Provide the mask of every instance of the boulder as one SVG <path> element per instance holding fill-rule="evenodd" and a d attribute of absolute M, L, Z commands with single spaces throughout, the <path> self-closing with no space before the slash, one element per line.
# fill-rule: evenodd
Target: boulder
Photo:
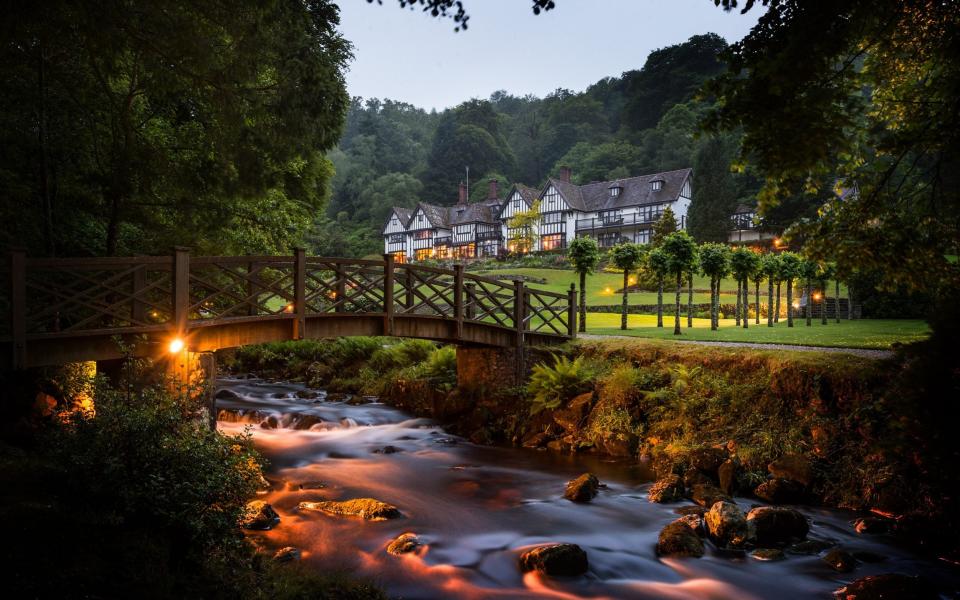
<path fill-rule="evenodd" d="M 884 534 L 889 533 L 892 529 L 892 522 L 888 520 L 875 517 L 860 518 L 854 521 L 854 527 L 857 533 L 866 534 Z"/>
<path fill-rule="evenodd" d="M 260 427 L 266 429 L 275 429 L 279 427 L 279 422 L 276 417 L 271 415 L 264 420 L 260 423 Z"/>
<path fill-rule="evenodd" d="M 704 545 L 702 540 L 692 528 L 681 518 L 665 526 L 659 534 L 656 549 L 657 556 L 667 557 L 701 557 L 704 553 Z"/>
<path fill-rule="evenodd" d="M 37 393 L 33 404 L 32 411 L 34 417 L 41 418 L 47 418 L 53 415 L 57 406 L 57 400 L 52 396 L 41 391 Z"/>
<path fill-rule="evenodd" d="M 757 543 L 761 545 L 786 543 L 795 540 L 803 540 L 809 531 L 809 526 L 805 517 L 798 511 L 792 508 L 763 506 L 750 510 L 746 517 L 748 524 L 752 526 Z"/>
<path fill-rule="evenodd" d="M 730 502 L 717 501 L 704 516 L 704 520 L 709 537 L 720 547 L 742 547 L 747 544 L 750 534 L 748 523 L 743 513 L 737 505 Z"/>
<path fill-rule="evenodd" d="M 550 442 L 552 438 L 548 433 L 542 431 L 538 432 L 532 433 L 524 437 L 522 441 L 522 446 L 528 448 L 540 448 L 546 446 L 548 442 Z"/>
<path fill-rule="evenodd" d="M 590 412 L 593 396 L 593 392 L 588 392 L 577 396 L 570 401 L 564 408 L 555 411 L 552 415 L 554 422 L 568 432 L 575 433 L 579 431 L 582 424 Z"/>
<path fill-rule="evenodd" d="M 314 415 L 306 414 L 297 415 L 293 421 L 294 429 L 301 430 L 307 430 L 317 424 L 323 423 L 324 421 L 321 417 Z"/>
<path fill-rule="evenodd" d="M 857 563 L 856 559 L 849 553 L 840 549 L 833 549 L 822 557 L 823 562 L 827 563 L 830 567 L 839 572 L 846 573 L 854 570 Z"/>
<path fill-rule="evenodd" d="M 750 556 L 761 561 L 776 561 L 785 559 L 786 557 L 782 549 L 771 548 L 759 548 L 750 553 Z"/>
<path fill-rule="evenodd" d="M 576 576 L 584 574 L 588 569 L 588 561 L 586 551 L 574 544 L 563 543 L 536 547 L 522 554 L 519 561 L 521 572 L 537 571 L 550 576 Z"/>
<path fill-rule="evenodd" d="M 585 473 L 575 479 L 568 482 L 564 494 L 564 498 L 576 502 L 588 502 L 597 495 L 600 483 L 597 477 L 591 473 Z"/>
<path fill-rule="evenodd" d="M 682 522 L 692 529 L 698 536 L 703 536 L 706 532 L 704 524 L 704 520 L 702 515 L 694 514 L 687 514 L 676 520 Z"/>
<path fill-rule="evenodd" d="M 683 481 L 684 484 L 687 488 L 691 488 L 696 485 L 701 484 L 716 485 L 717 481 L 702 471 L 694 467 L 690 467 L 684 472 Z"/>
<path fill-rule="evenodd" d="M 401 512 L 395 506 L 370 498 L 359 498 L 341 501 L 300 502 L 297 509 L 304 510 L 320 511 L 333 515 L 354 516 L 367 520 L 377 521 L 398 518 L 402 516 Z"/>
<path fill-rule="evenodd" d="M 392 454 L 402 452 L 401 448 L 391 445 L 387 445 L 383 447 L 375 449 L 371 452 L 378 454 Z"/>
<path fill-rule="evenodd" d="M 787 553 L 801 555 L 815 555 L 836 545 L 832 542 L 821 540 L 816 540 L 812 539 L 796 543 L 789 546 L 786 550 Z"/>
<path fill-rule="evenodd" d="M 738 477 L 740 468 L 739 462 L 733 459 L 728 459 L 719 466 L 717 472 L 719 484 L 719 488 L 725 493 L 729 495 L 735 494 L 739 487 Z"/>
<path fill-rule="evenodd" d="M 688 461 L 691 466 L 711 476 L 715 476 L 720 465 L 729 458 L 726 449 L 712 447 L 710 448 L 702 448 L 691 452 L 688 457 Z"/>
<path fill-rule="evenodd" d="M 244 513 L 241 517 L 240 522 L 241 527 L 253 530 L 269 530 L 279 523 L 280 518 L 272 506 L 264 501 L 258 500 L 247 502 Z"/>
<path fill-rule="evenodd" d="M 841 600 L 934 600 L 941 598 L 935 587 L 925 580 L 918 577 L 899 574 L 883 574 L 879 575 L 863 577 L 841 588 L 834 592 L 834 597 Z"/>
<path fill-rule="evenodd" d="M 800 483 L 790 480 L 782 479 L 772 479 L 760 484 L 753 492 L 757 497 L 773 504 L 801 503 L 805 497 L 804 488 Z"/>
<path fill-rule="evenodd" d="M 783 479 L 796 482 L 806 486 L 810 485 L 813 479 L 813 470 L 812 465 L 809 460 L 800 454 L 792 453 L 786 454 L 768 464 L 768 470 L 774 478 Z"/>
<path fill-rule="evenodd" d="M 338 392 L 334 392 L 332 393 L 327 393 L 326 398 L 327 402 L 343 402 L 351 398 L 352 395 Z"/>
<path fill-rule="evenodd" d="M 677 514 L 685 516 L 690 514 L 694 514 L 698 516 L 703 517 L 707 510 L 705 507 L 694 505 L 687 505 L 675 508 L 674 511 Z"/>
<path fill-rule="evenodd" d="M 214 398 L 218 400 L 239 399 L 239 395 L 230 389 L 222 388 L 215 393 Z"/>
<path fill-rule="evenodd" d="M 402 534 L 391 541 L 386 548 L 387 552 L 394 555 L 400 555 L 412 552 L 416 550 L 423 545 L 416 534 L 407 532 Z"/>
<path fill-rule="evenodd" d="M 716 503 L 722 501 L 734 503 L 733 499 L 713 484 L 697 484 L 691 489 L 690 498 L 697 504 L 704 507 L 711 507 Z"/>
<path fill-rule="evenodd" d="M 648 493 L 648 500 L 652 502 L 661 503 L 671 502 L 683 499 L 686 491 L 684 485 L 679 476 L 672 474 L 655 482 L 651 487 Z"/>
<path fill-rule="evenodd" d="M 631 457 L 635 455 L 639 443 L 639 439 L 635 434 L 619 432 L 620 433 L 608 433 L 604 436 L 599 445 L 603 452 L 611 456 L 624 457 Z"/>
<path fill-rule="evenodd" d="M 292 546 L 289 546 L 278 549 L 272 557 L 275 562 L 283 563 L 299 561 L 302 555 L 301 550 Z"/>
<path fill-rule="evenodd" d="M 301 399 L 317 399 L 320 395 L 317 391 L 313 390 L 299 390 L 296 392 L 296 396 Z"/>

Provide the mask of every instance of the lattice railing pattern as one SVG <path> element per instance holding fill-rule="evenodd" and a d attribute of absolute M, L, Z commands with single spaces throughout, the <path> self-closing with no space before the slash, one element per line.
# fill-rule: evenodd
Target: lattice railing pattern
<path fill-rule="evenodd" d="M 190 261 L 189 276 L 189 302 L 187 309 L 189 320 L 202 320 L 274 315 L 291 312 L 295 298 L 294 279 L 294 261 L 288 257 L 198 257 Z"/>
<path fill-rule="evenodd" d="M 341 259 L 311 258 L 306 258 L 305 287 L 306 314 L 338 312 L 355 313 L 384 313 L 385 277 L 384 261 L 360 261 Z"/>
<path fill-rule="evenodd" d="M 533 332 L 546 333 L 564 336 L 568 334 L 572 316 L 568 296 L 550 291 L 527 288 L 525 292 L 525 330 Z"/>

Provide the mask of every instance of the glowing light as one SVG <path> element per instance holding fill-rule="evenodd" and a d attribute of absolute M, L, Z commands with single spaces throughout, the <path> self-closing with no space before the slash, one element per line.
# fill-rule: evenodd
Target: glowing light
<path fill-rule="evenodd" d="M 603 290 L 608 294 L 612 294 L 613 292 L 612 288 L 611 287 L 607 287 Z"/>
<path fill-rule="evenodd" d="M 184 343 L 182 339 L 178 338 L 174 338 L 169 344 L 168 349 L 170 353 L 174 354 L 178 353 L 182 351 L 184 347 Z"/>
<path fill-rule="evenodd" d="M 815 300 L 819 301 L 822 297 L 823 296 L 819 293 L 814 293 L 812 296 L 814 300 Z"/>
<path fill-rule="evenodd" d="M 801 306 L 800 305 L 799 301 L 794 301 L 792 304 L 793 308 L 797 309 Z"/>
<path fill-rule="evenodd" d="M 628 280 L 631 285 L 636 283 L 636 278 L 634 277 L 630 277 L 629 280 Z"/>
<path fill-rule="evenodd" d="M 294 303 L 290 303 L 285 306 L 284 311 L 284 312 L 288 313 L 292 313 L 294 310 Z"/>

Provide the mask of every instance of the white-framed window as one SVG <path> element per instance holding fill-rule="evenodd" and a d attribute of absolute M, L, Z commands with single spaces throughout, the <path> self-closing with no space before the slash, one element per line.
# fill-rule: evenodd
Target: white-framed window
<path fill-rule="evenodd" d="M 622 188 L 618 187 L 620 186 L 610 187 L 610 196 L 613 197 L 618 197 L 620 194 Z"/>
<path fill-rule="evenodd" d="M 654 191 L 660 191 L 662 188 L 663 181 L 661 180 L 655 180 L 651 182 L 651 190 Z"/>
<path fill-rule="evenodd" d="M 558 223 L 562 221 L 562 213 L 556 212 L 552 213 L 547 213 L 543 214 L 541 218 L 543 223 L 547 224 L 552 223 Z"/>
<path fill-rule="evenodd" d="M 651 230 L 641 230 L 636 233 L 636 243 L 641 244 L 649 244 L 651 237 Z"/>

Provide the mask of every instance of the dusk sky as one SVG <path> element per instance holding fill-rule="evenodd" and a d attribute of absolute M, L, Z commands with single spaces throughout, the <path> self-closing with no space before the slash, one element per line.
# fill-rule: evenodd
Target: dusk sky
<path fill-rule="evenodd" d="M 541 97 L 559 87 L 580 91 L 605 76 L 617 76 L 626 70 L 640 69 L 651 50 L 685 41 L 693 35 L 713 31 L 732 43 L 745 35 L 763 11 L 758 6 L 745 15 L 725 12 L 709 0 L 558 0 L 556 9 L 534 17 L 529 0 L 464 0 L 469 16 L 469 30 L 455 33 L 452 19 L 433 19 L 419 10 L 400 10 L 397 0 L 384 0 L 382 5 L 361 0 L 341 0 L 341 32 L 355 45 L 355 57 L 347 74 L 348 92 L 353 96 L 388 98 L 409 102 L 420 107 L 443 109 L 473 97 L 487 98 L 493 91 L 504 89 L 516 95 L 533 94 Z"/>

